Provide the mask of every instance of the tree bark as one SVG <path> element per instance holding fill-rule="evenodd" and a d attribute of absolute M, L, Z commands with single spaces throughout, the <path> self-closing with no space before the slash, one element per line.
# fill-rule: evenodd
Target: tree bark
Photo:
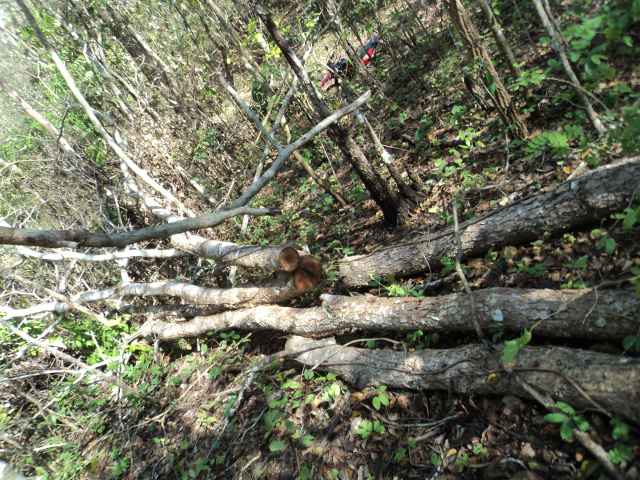
<path fill-rule="evenodd" d="M 493 37 L 501 52 L 507 60 L 507 64 L 514 78 L 517 79 L 521 77 L 521 72 L 512 50 L 507 41 L 504 35 L 503 29 L 497 20 L 493 12 L 492 8 L 486 0 L 477 0 L 486 19 L 489 24 Z"/>
<path fill-rule="evenodd" d="M 274 330 L 303 335 L 316 335 L 334 333 L 352 328 L 403 331 L 421 330 L 441 333 L 472 332 L 474 327 L 470 303 L 464 294 L 430 298 L 345 297 L 323 294 L 321 306 L 303 309 L 273 306 L 265 306 L 195 318 L 178 326 L 167 323 L 154 325 L 152 332 L 160 339 L 175 338 L 216 330 L 240 329 L 247 330 Z M 539 336 L 561 338 L 584 338 L 616 341 L 638 332 L 639 324 L 633 317 L 640 311 L 640 298 L 631 290 L 600 291 L 597 295 L 593 289 L 577 290 L 546 290 L 497 288 L 474 291 L 481 328 L 487 330 L 497 326 L 512 331 L 521 332 L 526 329 Z"/>
<path fill-rule="evenodd" d="M 607 218 L 610 214 L 620 212 L 625 208 L 640 184 L 640 157 L 635 157 L 602 167 L 561 185 L 554 190 L 518 201 L 506 207 L 460 224 L 460 233 L 465 257 L 482 253 L 491 248 L 533 240 L 548 232 L 554 233 Z M 382 249 L 367 255 L 345 257 L 338 266 L 345 286 L 349 287 L 365 285 L 370 281 L 371 274 L 382 275 L 393 274 L 396 278 L 429 271 L 433 272 L 443 268 L 440 261 L 444 257 L 455 257 L 457 253 L 452 227 L 442 231 L 420 237 L 412 242 Z"/>
<path fill-rule="evenodd" d="M 196 237 L 187 248 L 194 253 L 202 257 L 212 259 L 219 263 L 235 266 L 272 271 L 294 271 L 300 263 L 300 259 L 305 256 L 311 256 L 307 253 L 285 246 L 263 246 L 241 245 L 235 243 L 215 241 L 201 237 Z"/>
<path fill-rule="evenodd" d="M 335 373 L 357 388 L 384 386 L 403 389 L 451 390 L 461 395 L 496 394 L 508 394 L 530 398 L 528 394 L 502 370 L 500 365 L 482 345 L 471 345 L 445 350 L 402 351 L 361 349 L 346 346 L 332 345 L 298 355 L 294 358 L 301 363 Z M 528 347 L 524 346 L 510 364 L 528 384 L 539 391 L 551 394 L 555 400 L 565 402 L 577 409 L 594 408 L 594 402 L 606 409 L 620 412 L 626 419 L 638 424 L 640 420 L 640 359 L 625 358 L 623 362 L 618 356 L 562 347 Z M 303 348 L 313 348 L 318 341 L 294 336 L 286 343 L 286 349 Z"/>
<path fill-rule="evenodd" d="M 266 304 L 282 302 L 295 298 L 306 292 L 297 289 L 295 283 L 295 274 L 282 272 L 259 284 L 248 284 L 229 289 L 221 288 L 210 288 L 173 281 L 126 285 L 98 292 L 89 292 L 78 297 L 84 302 L 92 301 L 92 297 L 99 295 L 101 300 L 115 296 L 155 296 L 168 295 L 180 298 L 192 304 L 196 304 L 234 307 Z"/>
<path fill-rule="evenodd" d="M 514 127 L 514 133 L 517 138 L 522 139 L 528 137 L 528 131 L 526 125 L 519 117 L 512 99 L 503 84 L 498 74 L 493 65 L 492 61 L 481 40 L 475 27 L 460 0 L 445 0 L 445 2 L 449 15 L 460 36 L 463 43 L 468 52 L 471 61 L 477 59 L 486 63 L 486 69 L 491 75 L 496 86 L 494 97 L 499 111 L 505 123 Z"/>
<path fill-rule="evenodd" d="M 336 124 L 332 124 L 327 132 L 332 141 L 338 146 L 345 157 L 354 168 L 375 202 L 379 205 L 384 215 L 385 220 L 388 224 L 393 225 L 397 224 L 401 200 L 399 196 L 380 175 L 373 167 L 364 154 L 357 145 L 346 129 Z M 329 107 L 323 100 L 304 69 L 299 59 L 277 27 L 270 14 L 261 2 L 257 2 L 257 14 L 282 52 L 290 66 L 294 71 L 313 106 L 316 114 L 321 120 L 332 114 Z"/>

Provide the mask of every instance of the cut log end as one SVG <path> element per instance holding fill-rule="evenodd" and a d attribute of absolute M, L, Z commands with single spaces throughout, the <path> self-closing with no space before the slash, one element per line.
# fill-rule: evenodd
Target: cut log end
<path fill-rule="evenodd" d="M 309 255 L 300 256 L 299 264 L 294 274 L 294 285 L 298 293 L 307 293 L 319 284 L 322 274 L 322 268 L 320 260 L 313 256 Z"/>
<path fill-rule="evenodd" d="M 295 270 L 299 263 L 300 257 L 298 253 L 294 248 L 290 247 L 286 247 L 282 249 L 279 255 L 279 261 L 282 269 L 287 272 L 291 272 Z"/>

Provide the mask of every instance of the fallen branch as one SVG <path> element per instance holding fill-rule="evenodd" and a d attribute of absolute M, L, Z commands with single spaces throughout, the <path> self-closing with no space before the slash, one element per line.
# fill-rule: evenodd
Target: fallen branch
<path fill-rule="evenodd" d="M 462 223 L 460 229 L 464 257 L 482 253 L 492 248 L 533 240 L 548 232 L 559 232 L 578 226 L 598 221 L 624 209 L 640 184 L 640 157 L 634 157 L 592 171 L 561 185 L 554 190 L 518 201 L 506 207 Z M 412 242 L 382 249 L 367 255 L 345 257 L 339 265 L 344 285 L 349 287 L 365 285 L 369 282 L 371 274 L 384 276 L 390 274 L 399 277 L 413 275 L 442 268 L 440 260 L 444 257 L 455 257 L 457 252 L 453 229 L 448 229 L 421 237 Z"/>
<path fill-rule="evenodd" d="M 403 389 L 452 390 L 461 395 L 496 394 L 509 394 L 531 398 L 519 385 L 510 380 L 501 367 L 483 345 L 469 345 L 447 350 L 428 350 L 409 352 L 400 351 L 363 349 L 333 345 L 296 356 L 295 360 L 306 365 L 319 365 L 323 369 L 339 375 L 358 389 L 383 385 Z M 592 400 L 608 409 L 619 412 L 627 419 L 640 424 L 640 359 L 622 358 L 618 356 L 561 347 L 523 347 L 510 365 L 529 385 L 540 391 L 552 393 L 555 399 L 563 401 L 579 409 L 594 408 Z M 286 344 L 286 350 L 315 346 L 317 341 L 301 337 L 292 337 Z M 575 388 L 567 377 L 581 387 L 582 392 Z M 495 346 L 501 354 L 503 346 Z"/>
<path fill-rule="evenodd" d="M 234 329 L 257 330 L 276 330 L 303 335 L 334 333 L 347 328 L 375 329 L 407 331 L 420 330 L 445 333 L 466 332 L 475 330 L 468 298 L 462 295 L 453 295 L 431 298 L 384 298 L 367 296 L 347 297 L 324 294 L 321 307 L 301 309 L 275 306 L 264 306 L 197 317 L 188 322 L 174 324 L 161 322 L 154 325 L 152 333 L 161 339 L 198 335 L 208 331 Z M 633 290 L 614 290 L 596 293 L 594 289 L 574 290 L 546 290 L 495 288 L 474 292 L 477 304 L 480 325 L 484 331 L 496 326 L 519 332 L 527 329 L 538 335 L 549 337 L 620 340 L 627 335 L 637 333 L 640 325 L 636 315 L 640 308 L 640 299 Z"/>
<path fill-rule="evenodd" d="M 102 254 L 92 254 L 70 251 L 46 252 L 40 252 L 26 248 L 20 248 L 16 250 L 0 250 L 0 255 L 18 255 L 48 261 L 61 261 L 65 259 L 73 259 L 92 262 L 103 262 L 121 259 L 138 258 L 174 258 L 183 257 L 189 255 L 188 253 L 174 248 L 162 249 L 135 249 L 113 252 Z"/>
<path fill-rule="evenodd" d="M 92 233 L 86 230 L 42 230 L 4 227 L 0 226 L 0 244 L 36 246 L 53 248 L 64 247 L 76 248 L 81 247 L 122 247 L 139 242 L 159 239 L 189 231 L 212 227 L 220 224 L 232 217 L 246 214 L 259 216 L 264 215 L 279 215 L 282 211 L 278 209 L 264 209 L 244 207 L 210 214 L 166 224 L 157 225 L 128 232 L 113 234 L 100 234 Z"/>

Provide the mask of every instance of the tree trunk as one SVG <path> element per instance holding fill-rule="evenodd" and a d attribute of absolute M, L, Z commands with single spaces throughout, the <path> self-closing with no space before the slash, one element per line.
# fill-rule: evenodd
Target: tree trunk
<path fill-rule="evenodd" d="M 333 123 L 327 132 L 332 141 L 338 146 L 347 160 L 353 166 L 374 200 L 382 210 L 385 220 L 390 225 L 397 224 L 401 200 L 399 196 L 372 166 L 345 128 Z M 262 3 L 257 3 L 258 15 L 285 57 L 290 66 L 294 71 L 313 106 L 316 114 L 322 120 L 331 114 L 329 107 L 323 100 L 304 69 L 297 56 L 280 32 L 271 16 Z"/>
<path fill-rule="evenodd" d="M 502 370 L 500 366 L 483 345 L 469 345 L 446 350 L 401 351 L 361 349 L 333 344 L 297 355 L 295 359 L 301 363 L 335 373 L 359 389 L 384 385 L 390 388 L 436 390 L 450 390 L 464 396 L 483 394 L 515 395 L 530 398 L 528 394 Z M 530 385 L 536 390 L 551 394 L 555 400 L 565 402 L 577 409 L 594 408 L 594 403 L 606 409 L 620 412 L 626 419 L 638 424 L 640 420 L 640 359 L 628 359 L 621 363 L 619 356 L 561 347 L 524 347 L 520 350 L 510 365 Z M 326 345 L 327 339 L 318 341 L 294 336 L 287 341 L 286 349 L 312 348 L 317 345 Z M 495 347 L 501 352 L 503 347 Z"/>
<path fill-rule="evenodd" d="M 115 296 L 156 296 L 167 295 L 177 297 L 192 304 L 196 304 L 234 307 L 276 303 L 298 297 L 316 286 L 305 284 L 307 288 L 299 288 L 296 280 L 297 270 L 295 274 L 287 273 L 279 273 L 272 278 L 258 284 L 248 284 L 233 288 L 209 288 L 173 281 L 126 285 L 98 292 L 89 292 L 79 297 L 85 303 L 99 295 L 101 300 Z"/>
<path fill-rule="evenodd" d="M 599 168 L 562 185 L 552 191 L 527 198 L 500 209 L 461 224 L 460 233 L 465 257 L 482 253 L 492 248 L 536 239 L 546 232 L 558 232 L 607 218 L 610 214 L 622 211 L 628 204 L 639 184 L 640 172 L 640 157 L 635 157 Z M 344 257 L 339 266 L 345 287 L 365 285 L 369 282 L 371 274 L 382 275 L 392 274 L 397 277 L 412 275 L 429 271 L 436 271 L 442 268 L 440 260 L 444 257 L 455 257 L 457 253 L 452 227 L 443 231 L 421 237 L 410 243 L 382 249 L 367 255 Z"/>
<path fill-rule="evenodd" d="M 470 332 L 474 330 L 471 306 L 467 295 L 452 295 L 429 298 L 392 298 L 365 296 L 348 297 L 323 294 L 321 306 L 307 309 L 273 306 L 264 306 L 195 318 L 178 326 L 168 323 L 154 325 L 152 331 L 157 338 L 164 339 L 193 335 L 216 330 L 274 330 L 303 335 L 320 335 L 340 332 L 346 329 L 409 331 L 421 330 L 441 333 Z M 575 290 L 549 290 L 493 288 L 474 292 L 481 327 L 485 330 L 496 327 L 502 327 L 510 331 L 521 332 L 526 329 L 538 336 L 562 338 L 584 338 L 617 341 L 638 331 L 638 323 L 629 317 L 640 310 L 640 298 L 631 290 L 600 291 L 597 295 L 593 289 Z"/>
<path fill-rule="evenodd" d="M 499 111 L 505 123 L 514 127 L 515 136 L 520 139 L 525 139 L 528 135 L 528 131 L 526 126 L 522 120 L 518 116 L 515 106 L 511 97 L 502 83 L 498 74 L 493 65 L 492 60 L 488 54 L 466 10 L 459 0 L 444 0 L 451 19 L 458 32 L 463 43 L 468 52 L 471 61 L 479 60 L 485 62 L 486 66 L 486 70 L 490 73 L 496 86 L 494 97 Z"/>
<path fill-rule="evenodd" d="M 486 0 L 477 0 L 486 19 L 490 26 L 491 32 L 498 47 L 507 60 L 507 64 L 514 78 L 517 79 L 521 77 L 521 72 L 513 52 L 506 39 L 503 32 L 503 29 L 498 22 L 491 7 Z"/>
<path fill-rule="evenodd" d="M 578 99 L 583 107 L 597 134 L 605 133 L 606 129 L 591 105 L 581 85 L 579 80 L 573 71 L 570 64 L 565 51 L 565 46 L 559 33 L 553 27 L 542 5 L 540 0 L 532 0 L 543 26 L 550 38 L 553 46 L 559 56 L 561 64 L 567 76 L 573 85 Z"/>

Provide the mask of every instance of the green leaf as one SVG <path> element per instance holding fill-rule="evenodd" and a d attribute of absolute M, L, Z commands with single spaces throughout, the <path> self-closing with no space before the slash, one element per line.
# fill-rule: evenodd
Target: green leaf
<path fill-rule="evenodd" d="M 201 347 L 201 353 L 202 355 L 206 354 L 207 350 L 208 352 L 208 348 L 207 344 L 202 344 Z"/>
<path fill-rule="evenodd" d="M 117 361 L 111 362 L 107 365 L 106 371 L 110 371 L 115 370 L 120 366 L 120 362 L 118 359 Z"/>
<path fill-rule="evenodd" d="M 285 420 L 284 424 L 288 431 L 289 430 L 296 430 L 297 428 L 297 427 L 294 422 L 293 422 L 289 420 Z"/>
<path fill-rule="evenodd" d="M 402 448 L 395 454 L 394 458 L 395 462 L 399 463 L 400 462 L 404 459 L 406 453 L 406 449 Z"/>
<path fill-rule="evenodd" d="M 580 477 L 586 479 L 590 477 L 600 466 L 599 462 L 595 460 L 584 460 L 580 466 Z"/>
<path fill-rule="evenodd" d="M 274 452 L 277 451 L 282 451 L 284 450 L 286 446 L 285 441 L 272 441 L 269 446 L 270 451 Z"/>
<path fill-rule="evenodd" d="M 568 268 L 573 268 L 577 269 L 582 268 L 586 263 L 589 255 L 585 255 L 574 262 L 572 263 L 565 264 L 564 266 Z"/>
<path fill-rule="evenodd" d="M 614 427 L 612 434 L 614 440 L 621 440 L 625 441 L 628 439 L 629 429 L 628 425 L 620 420 L 619 418 L 613 418 L 610 422 Z"/>
<path fill-rule="evenodd" d="M 517 354 L 521 346 L 517 344 L 515 340 L 505 342 L 506 345 L 501 358 L 503 362 L 507 363 L 513 360 Z"/>
<path fill-rule="evenodd" d="M 573 420 L 578 428 L 583 431 L 588 431 L 590 427 L 589 423 L 586 418 L 582 415 L 577 415 L 573 417 Z"/>
<path fill-rule="evenodd" d="M 311 435 L 305 435 L 300 438 L 300 443 L 305 446 L 309 446 L 313 444 L 313 442 L 315 439 L 315 437 Z"/>
<path fill-rule="evenodd" d="M 635 335 L 631 334 L 626 336 L 623 340 L 622 344 L 624 349 L 627 350 L 631 348 L 636 341 L 638 337 Z"/>
<path fill-rule="evenodd" d="M 545 415 L 544 418 L 547 421 L 551 423 L 562 423 L 568 420 L 567 416 L 561 413 L 557 412 L 553 412 Z"/>
<path fill-rule="evenodd" d="M 634 226 L 637 221 L 638 212 L 628 207 L 625 211 L 626 213 L 624 217 L 623 224 L 623 228 L 626 229 L 630 229 Z"/>
<path fill-rule="evenodd" d="M 441 461 L 441 460 L 438 454 L 434 452 L 431 455 L 430 460 L 431 464 L 435 466 L 436 466 L 440 465 Z"/>
<path fill-rule="evenodd" d="M 631 446 L 620 444 L 608 451 L 608 456 L 614 464 L 619 464 L 630 459 L 632 455 L 632 450 Z"/>
<path fill-rule="evenodd" d="M 568 404 L 564 402 L 558 401 L 556 404 L 559 409 L 566 414 L 572 416 L 576 414 L 575 409 Z"/>
<path fill-rule="evenodd" d="M 561 425 L 560 434 L 562 439 L 566 441 L 570 441 L 573 437 L 573 432 L 572 434 L 573 426 L 571 421 L 566 421 Z"/>
<path fill-rule="evenodd" d="M 384 430 L 384 426 L 381 425 L 379 421 L 376 420 L 374 424 L 374 430 L 379 433 L 384 433 L 385 429 Z"/>

